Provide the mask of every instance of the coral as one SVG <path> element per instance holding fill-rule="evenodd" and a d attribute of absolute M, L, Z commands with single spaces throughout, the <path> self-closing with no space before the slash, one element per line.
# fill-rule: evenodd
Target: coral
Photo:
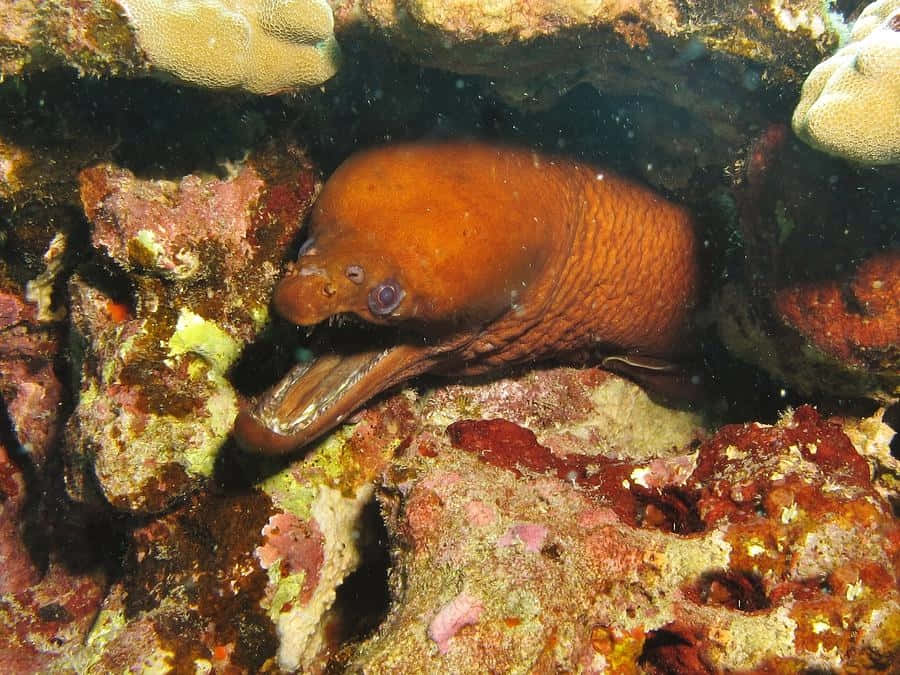
<path fill-rule="evenodd" d="M 330 78 L 338 69 L 339 49 L 333 34 L 332 10 L 324 0 L 179 0 L 175 3 L 153 0 L 119 0 L 136 28 L 138 43 L 154 67 L 192 84 L 211 88 L 240 87 L 255 93 L 274 93 L 299 86 L 317 85 Z"/>
<path fill-rule="evenodd" d="M 843 282 L 831 280 L 815 283 L 810 282 L 783 289 L 777 293 L 774 303 L 780 318 L 800 333 L 815 348 L 830 358 L 850 366 L 866 368 L 875 371 L 900 371 L 900 248 L 876 254 L 861 263 L 849 281 Z"/>
<path fill-rule="evenodd" d="M 754 314 L 750 300 L 734 285 L 725 286 L 717 301 L 720 334 L 724 343 L 739 357 L 758 365 L 806 395 L 822 394 L 864 397 L 887 403 L 895 402 L 900 396 L 900 314 L 898 279 L 900 275 L 900 252 L 890 249 L 872 255 L 845 277 L 791 285 L 776 291 L 773 298 L 764 298 L 763 312 L 771 312 L 771 319 L 764 321 Z"/>
<path fill-rule="evenodd" d="M 540 444 L 532 432 L 504 419 L 459 419 L 459 405 L 445 397 L 440 418 L 424 399 L 432 420 L 457 418 L 445 433 L 440 424 L 424 423 L 386 475 L 381 497 L 392 539 L 394 605 L 380 629 L 351 655 L 348 668 L 372 673 L 404 671 L 480 672 L 487 665 L 501 671 L 550 671 L 561 668 L 600 672 L 716 672 L 736 670 L 799 672 L 814 666 L 888 672 L 900 652 L 896 620 L 900 607 L 896 574 L 898 525 L 889 505 L 872 486 L 869 464 L 837 423 L 826 421 L 808 406 L 787 414 L 776 426 L 749 424 L 724 427 L 694 452 L 685 445 L 658 459 L 625 460 L 606 458 L 588 439 L 560 455 Z M 525 402 L 514 395 L 493 399 L 494 411 L 508 404 L 513 411 Z"/>
<path fill-rule="evenodd" d="M 170 3 L 151 0 L 96 0 L 92 2 L 35 2 L 31 0 L 0 0 L 0 74 L 16 76 L 27 69 L 62 64 L 75 68 L 83 76 L 139 76 L 151 71 L 205 88 L 240 87 L 252 92 L 269 94 L 301 86 L 318 85 L 333 76 L 340 62 L 340 51 L 333 34 L 333 16 L 328 3 L 321 0 L 179 0 Z"/>
<path fill-rule="evenodd" d="M 93 224 L 92 245 L 126 274 L 135 295 L 115 295 L 82 276 L 74 276 L 69 283 L 72 321 L 83 343 L 79 402 L 67 428 L 71 495 L 81 501 L 92 499 L 84 473 L 92 471 L 106 500 L 120 508 L 154 512 L 198 486 L 211 473 L 216 453 L 227 437 L 237 410 L 237 398 L 224 372 L 267 321 L 269 296 L 287 245 L 317 189 L 312 172 L 302 161 L 287 160 L 279 179 L 267 182 L 256 168 L 247 164 L 226 180 L 188 176 L 179 183 L 141 180 L 124 170 L 105 165 L 81 173 L 81 195 L 85 212 Z"/>
<path fill-rule="evenodd" d="M 710 304 L 722 341 L 735 356 L 760 368 L 804 396 L 839 396 L 872 398 L 882 402 L 893 402 L 898 396 L 896 282 L 898 267 L 892 220 L 896 207 L 890 168 L 868 172 L 878 183 L 862 189 L 853 178 L 839 178 L 841 169 L 853 170 L 845 163 L 787 141 L 784 125 L 774 123 L 762 131 L 747 149 L 746 156 L 735 164 L 733 232 L 741 234 L 723 270 L 723 278 L 739 267 L 743 273 L 736 279 L 732 276 Z M 830 176 L 827 190 L 821 176 Z M 814 256 L 807 255 L 811 247 L 818 253 Z"/>
<path fill-rule="evenodd" d="M 865 164 L 900 164 L 900 18 L 900 2 L 896 0 L 877 0 L 866 7 L 855 23 L 849 41 L 833 55 L 814 68 L 804 83 L 800 100 L 794 112 L 792 122 L 795 133 L 806 142 L 819 150 Z"/>

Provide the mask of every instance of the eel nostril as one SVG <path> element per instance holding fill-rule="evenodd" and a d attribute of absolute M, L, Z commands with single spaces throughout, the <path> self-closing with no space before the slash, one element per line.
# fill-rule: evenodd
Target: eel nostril
<path fill-rule="evenodd" d="M 336 288 L 332 283 L 327 282 L 322 286 L 322 291 L 325 296 L 329 297 L 333 296 L 336 292 Z"/>

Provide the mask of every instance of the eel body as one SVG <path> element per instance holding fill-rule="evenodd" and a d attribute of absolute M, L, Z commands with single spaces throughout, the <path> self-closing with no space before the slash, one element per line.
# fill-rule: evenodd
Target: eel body
<path fill-rule="evenodd" d="M 337 425 L 376 394 L 420 373 L 472 374 L 586 350 L 664 359 L 682 350 L 697 289 L 698 273 L 693 225 L 688 212 L 641 185 L 584 163 L 527 150 L 476 142 L 390 145 L 356 154 L 340 166 L 327 182 L 311 213 L 310 239 L 275 291 L 274 306 L 279 313 L 298 325 L 313 325 L 336 315 L 353 314 L 368 322 L 397 326 L 397 344 L 387 349 L 365 349 L 349 354 L 327 354 L 312 362 L 295 366 L 285 379 L 239 415 L 234 432 L 243 448 L 279 454 L 299 448 Z"/>

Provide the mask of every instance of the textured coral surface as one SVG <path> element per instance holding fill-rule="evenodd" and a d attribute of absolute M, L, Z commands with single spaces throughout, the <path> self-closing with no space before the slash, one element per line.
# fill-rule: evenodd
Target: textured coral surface
<path fill-rule="evenodd" d="M 121 0 L 122 9 L 134 24 L 138 43 L 154 67 L 190 83 L 211 88 L 240 87 L 255 93 L 273 93 L 299 86 L 320 84 L 335 74 L 339 62 L 339 50 L 333 34 L 333 19 L 330 6 L 323 0 L 280 0 L 276 2 L 253 0 L 191 0 L 174 3 L 156 0 Z"/>
<path fill-rule="evenodd" d="M 831 52 L 867 2 L 804 0 L 603 1 L 347 0 L 297 0 L 0 0 L 0 636 L 0 673 L 515 672 L 892 672 L 900 661 L 897 510 L 900 482 L 895 435 L 898 377 L 896 340 L 898 165 L 861 166 L 800 143 L 787 128 L 804 77 Z M 238 453 L 228 433 L 236 409 L 311 351 L 349 349 L 395 338 L 338 318 L 308 334 L 270 316 L 270 288 L 306 237 L 303 221 L 323 177 L 361 148 L 430 138 L 485 139 L 557 154 L 642 180 L 695 214 L 705 293 L 684 370 L 698 396 L 692 413 L 679 388 L 646 390 L 596 368 L 531 367 L 468 381 L 422 378 L 373 402 L 327 439 L 279 461 Z M 834 116 L 845 139 L 884 152 L 864 131 L 873 125 L 890 142 L 888 91 L 855 86 L 890 78 L 898 18 L 872 14 L 897 4 L 880 0 L 856 25 L 873 31 L 856 42 L 854 68 L 816 71 L 859 92 Z M 643 379 L 673 383 L 671 367 L 650 362 Z M 624 367 L 641 360 L 628 353 L 605 363 Z"/>
<path fill-rule="evenodd" d="M 864 365 L 876 369 L 897 371 L 900 367 L 900 249 L 874 255 L 861 263 L 849 281 L 842 283 L 835 281 L 805 284 L 780 291 L 775 300 L 775 305 L 783 320 L 796 329 L 817 348 L 831 357 L 856 365 Z"/>
<path fill-rule="evenodd" d="M 900 164 L 900 2 L 896 0 L 877 0 L 866 7 L 855 23 L 849 41 L 809 73 L 791 123 L 798 136 L 811 145 L 825 152 L 866 164 Z"/>
<path fill-rule="evenodd" d="M 703 672 L 767 668 L 789 673 L 822 666 L 887 672 L 900 652 L 900 600 L 896 576 L 900 530 L 888 504 L 873 489 L 868 465 L 838 426 L 806 406 L 786 416 L 776 427 L 754 424 L 726 426 L 694 452 L 682 445 L 679 453 L 655 460 L 623 461 L 593 454 L 555 454 L 523 426 L 499 419 L 457 421 L 444 434 L 434 429 L 412 439 L 405 456 L 388 475 L 381 500 L 399 557 L 391 576 L 395 605 L 377 634 L 361 646 L 352 664 L 369 672 L 423 671 L 548 670 L 573 667 L 592 672 Z"/>

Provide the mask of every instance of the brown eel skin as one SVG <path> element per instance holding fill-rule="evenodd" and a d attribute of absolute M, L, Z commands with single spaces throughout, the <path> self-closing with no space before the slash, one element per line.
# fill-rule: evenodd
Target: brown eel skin
<path fill-rule="evenodd" d="M 272 454 L 291 452 L 331 430 L 378 393 L 422 373 L 476 374 L 520 363 L 584 352 L 628 355 L 631 362 L 669 357 L 683 350 L 699 281 L 694 230 L 689 212 L 643 186 L 575 160 L 480 141 L 396 144 L 358 153 L 342 164 L 326 183 L 311 216 L 309 241 L 274 292 L 275 310 L 295 324 L 309 326 L 345 312 L 372 323 L 399 327 L 397 344 L 391 348 L 364 350 L 348 355 L 327 354 L 310 363 L 298 365 L 251 408 L 242 411 L 235 424 L 235 435 L 242 448 Z"/>

